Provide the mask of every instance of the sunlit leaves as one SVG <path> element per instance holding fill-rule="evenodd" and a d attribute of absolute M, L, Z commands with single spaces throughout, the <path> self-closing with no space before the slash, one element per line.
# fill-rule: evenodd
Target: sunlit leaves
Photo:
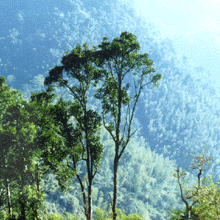
<path fill-rule="evenodd" d="M 205 210 L 209 207 L 206 205 L 210 205 L 208 201 L 205 196 L 204 193 L 206 193 L 206 187 L 201 186 L 201 179 L 202 171 L 204 170 L 203 165 L 205 163 L 212 159 L 211 157 L 207 158 L 208 157 L 204 157 L 204 152 L 199 156 L 195 156 L 196 159 L 198 164 L 191 163 L 191 167 L 189 168 L 193 169 L 197 168 L 198 170 L 197 178 L 198 183 L 197 186 L 193 187 L 193 189 L 189 189 L 189 188 L 185 190 L 185 195 L 183 195 L 183 185 L 180 181 L 181 177 L 183 180 L 186 176 L 186 172 L 185 170 L 181 171 L 180 172 L 179 167 L 173 175 L 176 178 L 180 188 L 181 198 L 185 205 L 185 209 L 184 213 L 187 218 L 189 218 L 190 214 L 191 213 L 197 216 L 198 217 L 202 217 L 201 213 L 205 214 L 203 210 Z M 190 205 L 189 206 L 189 202 L 186 200 L 191 200 L 194 202 Z M 208 180 L 206 179 L 202 180 L 203 184 Z M 208 218 L 207 214 L 206 216 L 207 217 L 203 219 L 208 219 Z M 188 181 L 185 182 L 188 183 Z M 202 197 L 201 195 L 203 193 Z M 200 195 L 201 196 L 201 200 L 200 197 Z M 173 212 L 172 210 L 171 213 Z"/>
<path fill-rule="evenodd" d="M 194 213 L 197 214 L 200 219 L 216 219 L 220 216 L 219 215 L 220 204 L 219 193 L 220 195 L 219 186 L 216 185 L 218 184 L 214 184 L 212 178 L 204 178 L 206 179 L 202 182 L 205 184 L 192 190 L 192 192 L 195 196 L 193 197 L 193 201 L 198 201 L 197 205 L 195 206 Z"/>

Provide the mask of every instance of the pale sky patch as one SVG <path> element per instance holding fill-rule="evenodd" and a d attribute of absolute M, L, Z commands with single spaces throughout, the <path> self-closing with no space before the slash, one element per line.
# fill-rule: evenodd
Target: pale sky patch
<path fill-rule="evenodd" d="M 160 31 L 163 36 L 171 39 L 178 53 L 186 55 L 189 60 L 196 64 L 194 66 L 203 66 L 207 71 L 209 70 L 213 77 L 218 83 L 220 86 L 220 0 L 147 0 L 133 0 L 133 3 L 137 11 L 148 21 L 152 22 L 156 28 Z"/>

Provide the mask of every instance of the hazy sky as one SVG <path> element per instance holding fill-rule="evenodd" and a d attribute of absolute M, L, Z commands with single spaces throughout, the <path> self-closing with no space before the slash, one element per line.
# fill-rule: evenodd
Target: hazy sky
<path fill-rule="evenodd" d="M 215 79 L 220 86 L 220 0 L 134 0 L 134 5 L 146 19 L 154 23 L 155 27 L 165 36 L 172 39 L 176 51 L 184 55 L 197 66 L 202 66 L 211 73 L 213 79 Z"/>

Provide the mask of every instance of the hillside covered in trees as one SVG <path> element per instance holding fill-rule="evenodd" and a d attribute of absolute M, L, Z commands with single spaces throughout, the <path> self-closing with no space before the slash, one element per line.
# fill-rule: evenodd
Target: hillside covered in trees
<path fill-rule="evenodd" d="M 135 75 L 133 70 L 126 74 L 121 85 L 126 93 L 122 93 L 121 126 L 118 130 L 123 131 L 123 125 L 129 125 L 129 120 L 126 120 L 129 96 L 135 98 L 129 105 L 132 122 L 131 131 L 127 130 L 124 138 L 136 130 L 127 143 L 121 142 L 120 148 L 126 147 L 118 161 L 117 198 L 117 208 L 121 209 L 126 216 L 137 213 L 144 219 L 167 219 L 167 211 L 173 209 L 183 210 L 186 206 L 181 197 L 180 186 L 173 175 L 179 168 L 186 169 L 190 181 L 184 185 L 185 199 L 187 186 L 191 188 L 198 184 L 197 174 L 201 168 L 201 180 L 205 176 L 212 176 L 215 183 L 218 179 L 219 173 L 218 165 L 219 159 L 219 89 L 202 67 L 192 68 L 185 57 L 179 58 L 169 39 L 164 39 L 156 29 L 133 10 L 131 5 L 118 1 L 103 1 L 102 5 L 94 1 L 73 1 L 67 0 L 62 2 L 40 1 L 21 4 L 14 3 L 13 16 L 9 18 L 10 10 L 7 6 L 2 14 L 3 18 L 1 41 L 0 75 L 6 78 L 7 83 L 1 78 L 1 174 L 1 213 L 22 213 L 21 211 L 37 216 L 36 210 L 63 215 L 67 211 L 74 216 L 81 215 L 75 219 L 85 218 L 85 209 L 80 178 L 88 191 L 88 167 L 85 161 L 76 156 L 77 171 L 68 167 L 67 147 L 71 145 L 76 147 L 77 155 L 82 155 L 82 144 L 87 138 L 80 135 L 76 131 L 83 125 L 92 140 L 88 146 L 99 150 L 90 156 L 95 168 L 90 167 L 91 173 L 96 170 L 92 183 L 91 212 L 93 217 L 97 216 L 97 207 L 109 213 L 113 199 L 115 152 L 117 141 L 117 97 L 117 78 L 109 75 L 103 85 L 99 80 L 99 72 L 94 72 L 97 82 L 88 88 L 86 104 L 91 120 L 88 125 L 79 124 L 82 113 L 70 90 L 65 89 L 66 79 L 74 92 L 82 92 L 77 85 L 82 78 L 68 77 L 67 73 L 72 68 L 68 62 L 75 63 L 74 70 L 89 60 L 93 65 L 82 68 L 100 69 L 104 68 L 110 72 L 111 68 L 106 66 L 109 59 L 115 74 L 120 59 L 114 64 L 113 56 L 119 55 L 118 46 L 110 50 L 105 42 L 112 42 L 126 32 L 136 36 L 140 47 L 138 54 L 149 54 L 145 61 L 146 68 L 140 70 L 149 72 L 144 82 L 148 84 L 141 89 L 133 116 L 132 110 L 138 90 L 135 85 L 141 77 L 141 71 Z M 187 169 L 196 156 L 200 156 L 204 146 L 208 147 L 207 157 L 213 157 L 213 162 L 206 170 L 200 167 L 196 169 Z M 81 45 L 81 54 L 85 45 L 90 52 L 87 57 L 83 55 L 77 58 L 80 65 L 71 56 L 71 51 L 76 48 L 77 44 Z M 99 59 L 99 63 L 90 56 L 97 50 L 91 46 L 99 46 L 103 41 L 103 51 L 112 51 L 112 56 L 96 54 Z M 58 77 L 62 65 L 62 61 L 67 65 L 62 83 Z M 51 72 L 51 79 L 47 78 L 48 83 L 57 80 L 61 84 L 52 87 L 43 83 Z M 105 93 L 95 97 L 96 86 L 106 89 Z M 213 198 L 217 202 L 218 189 L 212 184 Z M 106 112 L 106 122 L 112 120 L 113 125 L 103 123 L 103 105 Z M 131 43 L 128 54 L 135 50 L 135 46 Z M 153 78 L 154 74 L 161 74 L 163 78 Z M 27 202 L 26 208 L 22 207 L 22 199 Z M 35 151 L 38 147 L 45 150 L 41 152 Z M 150 72 L 154 69 L 155 73 L 149 78 Z M 131 57 L 124 64 L 131 64 Z M 61 121 L 58 113 L 65 116 Z M 71 140 L 67 138 L 69 134 L 73 135 Z M 10 194 L 10 207 L 7 203 Z M 207 206 L 200 201 L 201 207 Z M 102 57 L 105 65 L 101 66 Z M 92 129 L 98 136 L 93 136 Z M 45 201 L 41 204 L 42 199 L 45 195 Z M 159 79 L 158 87 L 154 87 Z M 67 187 L 66 192 L 61 191 Z M 38 204 L 33 208 L 33 203 Z M 208 213 L 203 213 L 205 218 Z"/>

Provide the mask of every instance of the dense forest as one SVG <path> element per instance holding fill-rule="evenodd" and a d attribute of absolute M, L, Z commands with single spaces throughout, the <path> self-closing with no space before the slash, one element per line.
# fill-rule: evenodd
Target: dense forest
<path fill-rule="evenodd" d="M 135 12 L 129 3 L 118 1 L 102 1 L 102 5 L 94 1 L 68 1 L 40 1 L 14 3 L 14 8 L 5 7 L 0 16 L 2 20 L 0 42 L 1 55 L 0 60 L 0 95 L 1 117 L 0 130 L 1 148 L 0 211 L 2 219 L 36 219 L 156 219 L 178 219 L 181 214 L 183 219 L 216 219 L 219 215 L 219 202 L 217 181 L 219 174 L 219 89 L 202 67 L 191 67 L 186 58 L 177 55 L 169 39 L 164 39 L 154 26 Z M 111 64 L 117 74 L 117 65 L 132 69 L 124 76 L 120 91 L 116 75 L 108 75 Z M 131 64 L 135 61 L 144 66 L 139 73 Z M 126 62 L 122 64 L 120 59 L 113 61 L 115 57 L 123 57 L 125 51 Z M 72 69 L 80 71 L 77 77 L 69 74 Z M 121 151 L 124 147 L 123 153 L 119 159 L 120 151 L 115 157 L 117 146 Z M 121 98 L 121 109 L 117 109 L 119 97 Z M 117 194 L 115 206 L 117 213 L 116 218 L 113 202 Z M 73 94 L 84 97 L 80 102 Z M 203 147 L 207 147 L 208 151 L 203 155 Z M 87 124 L 82 121 L 87 113 Z M 117 166 L 117 191 L 115 182 Z M 203 167 L 212 159 L 212 164 Z M 106 113 L 106 124 L 102 123 Z M 142 88 L 139 83 L 147 83 Z M 144 81 L 140 80 L 144 72 Z M 123 140 L 119 145 L 119 140 L 123 136 Z M 170 217 L 169 210 L 174 210 Z M 209 180 L 203 177 L 214 177 Z M 83 194 L 82 185 L 86 188 Z M 82 155 L 88 152 L 87 157 Z M 120 117 L 116 115 L 121 111 Z M 90 137 L 87 142 L 86 135 Z M 120 124 L 116 123 L 121 118 Z M 206 212 L 207 207 L 211 208 Z"/>

